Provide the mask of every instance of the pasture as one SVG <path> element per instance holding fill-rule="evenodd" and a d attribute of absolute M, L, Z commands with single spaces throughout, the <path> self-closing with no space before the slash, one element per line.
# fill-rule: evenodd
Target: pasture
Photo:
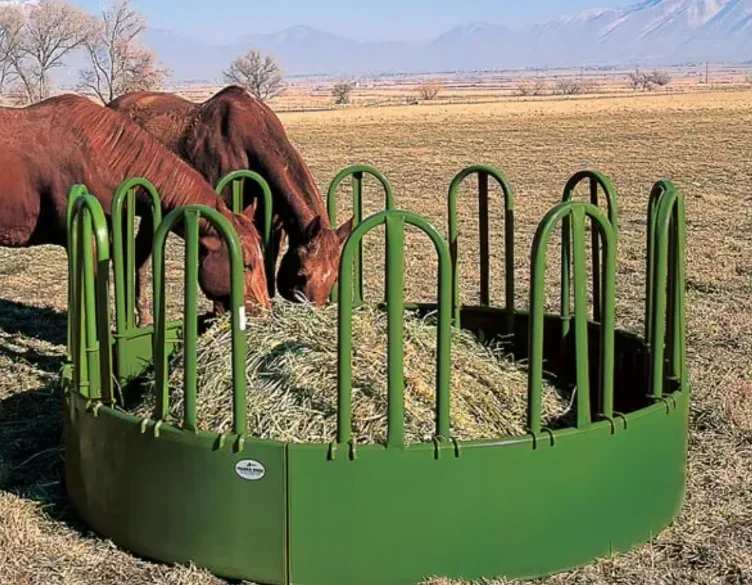
<path fill-rule="evenodd" d="M 445 232 L 446 189 L 455 173 L 472 162 L 492 164 L 504 172 L 517 191 L 517 281 L 528 281 L 530 245 L 535 227 L 545 212 L 559 200 L 565 180 L 580 168 L 594 168 L 609 175 L 621 197 L 617 285 L 617 327 L 640 332 L 643 320 L 645 223 L 649 190 L 657 178 L 670 178 L 687 195 L 687 298 L 688 360 L 693 388 L 688 492 L 685 507 L 677 522 L 651 544 L 571 573 L 550 578 L 544 583 L 667 583 L 740 584 L 752 581 L 752 360 L 752 173 L 749 129 L 752 124 L 752 92 L 711 92 L 657 96 L 454 105 L 431 105 L 281 114 L 281 119 L 323 191 L 338 169 L 361 162 L 378 167 L 392 182 L 398 206 L 423 214 Z M 66 264 L 62 248 L 39 248 L 28 250 L 0 250 L 0 481 L 0 584 L 211 584 L 223 582 L 195 568 L 171 568 L 137 559 L 89 533 L 71 510 L 64 494 L 60 446 L 61 420 L 58 381 L 65 340 Z M 477 296 L 477 204 L 467 190 L 459 208 L 463 295 L 470 300 Z M 425 241 L 408 239 L 407 286 L 412 300 L 429 298 L 434 284 L 433 254 Z M 379 246 L 371 241 L 367 288 L 374 297 L 380 295 Z M 366 186 L 367 211 L 376 211 L 382 205 L 375 184 Z M 492 234 L 500 234 L 501 203 L 491 199 Z M 492 285 L 492 298 L 503 299 L 500 278 Z M 526 288 L 520 286 L 518 303 L 527 305 Z M 555 300 L 558 293 L 552 285 L 548 298 Z M 498 273 L 500 245 L 494 251 Z M 553 285 L 557 270 L 550 269 Z"/>

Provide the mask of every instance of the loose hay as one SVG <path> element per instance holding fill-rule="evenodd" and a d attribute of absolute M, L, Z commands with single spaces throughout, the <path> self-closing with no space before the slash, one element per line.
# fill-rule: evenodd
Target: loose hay
<path fill-rule="evenodd" d="M 292 442 L 329 442 L 335 438 L 337 408 L 337 307 L 317 309 L 307 305 L 276 301 L 272 310 L 250 320 L 246 336 L 246 368 L 248 420 L 248 434 L 262 438 Z M 524 434 L 526 430 L 527 371 L 515 362 L 504 340 L 484 344 L 468 331 L 453 330 L 452 335 L 452 381 L 451 404 L 452 436 L 460 440 L 477 440 Z M 353 312 L 353 434 L 359 443 L 385 443 L 387 430 L 386 315 L 375 307 L 365 306 Z M 408 443 L 428 442 L 433 438 L 435 429 L 435 397 L 436 327 L 433 316 L 423 318 L 409 312 L 404 320 L 405 438 Z M 231 333 L 228 320 L 220 320 L 200 338 L 197 356 L 199 376 L 198 410 L 201 429 L 228 433 L 232 426 Z M 548 384 L 543 392 L 543 414 L 550 422 L 561 417 L 569 409 L 570 401 Z M 178 420 L 182 419 L 183 405 L 182 374 L 183 362 L 181 356 L 172 363 L 171 388 L 171 415 Z M 143 417 L 151 414 L 154 394 L 137 412 Z"/>

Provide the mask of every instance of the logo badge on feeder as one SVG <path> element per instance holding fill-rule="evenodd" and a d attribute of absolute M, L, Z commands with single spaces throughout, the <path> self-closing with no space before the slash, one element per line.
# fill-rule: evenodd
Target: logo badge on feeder
<path fill-rule="evenodd" d="M 254 460 L 241 460 L 235 466 L 235 471 L 240 478 L 250 481 L 257 481 L 261 479 L 265 476 L 266 470 L 262 463 Z"/>

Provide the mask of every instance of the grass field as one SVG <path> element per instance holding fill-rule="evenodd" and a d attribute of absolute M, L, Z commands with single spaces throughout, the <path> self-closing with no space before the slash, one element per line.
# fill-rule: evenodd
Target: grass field
<path fill-rule="evenodd" d="M 469 163 L 487 163 L 500 167 L 517 189 L 518 303 L 526 305 L 529 248 L 537 221 L 559 200 L 565 179 L 581 168 L 595 168 L 609 175 L 619 192 L 621 206 L 617 292 L 618 326 L 639 332 L 642 328 L 646 207 L 650 186 L 658 178 L 672 178 L 686 195 L 688 219 L 687 282 L 689 364 L 693 386 L 688 493 L 685 508 L 674 525 L 648 545 L 621 556 L 543 581 L 547 584 L 709 584 L 740 585 L 752 582 L 752 283 L 752 92 L 724 92 L 590 100 L 546 101 L 469 105 L 442 105 L 282 114 L 282 120 L 323 189 L 338 170 L 353 163 L 370 163 L 384 172 L 394 185 L 398 206 L 423 213 L 444 231 L 446 189 L 454 174 Z M 69 507 L 62 483 L 58 374 L 64 352 L 65 324 L 65 255 L 60 249 L 0 250 L 0 567 L 0 585 L 41 584 L 214 584 L 223 582 L 194 568 L 167 567 L 134 558 L 86 531 Z M 432 251 L 424 241 L 411 238 L 406 280 L 411 298 L 428 298 L 432 289 Z M 468 236 L 462 241 L 463 295 L 471 302 L 477 290 L 477 244 Z M 477 220 L 477 207 L 468 195 L 460 206 L 462 234 L 471 235 Z M 369 212 L 380 207 L 376 189 L 368 184 Z M 378 280 L 373 269 L 368 288 L 378 295 Z M 501 285 L 496 281 L 493 298 L 502 300 Z M 491 217 L 500 218 L 498 201 Z"/>

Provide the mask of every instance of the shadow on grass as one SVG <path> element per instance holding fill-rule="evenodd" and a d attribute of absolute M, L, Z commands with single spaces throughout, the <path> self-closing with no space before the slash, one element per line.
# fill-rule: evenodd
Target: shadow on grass
<path fill-rule="evenodd" d="M 50 308 L 40 308 L 8 300 L 0 299 L 0 330 L 10 335 L 20 335 L 25 337 L 58 345 L 65 345 L 67 334 L 67 312 L 60 311 Z"/>

